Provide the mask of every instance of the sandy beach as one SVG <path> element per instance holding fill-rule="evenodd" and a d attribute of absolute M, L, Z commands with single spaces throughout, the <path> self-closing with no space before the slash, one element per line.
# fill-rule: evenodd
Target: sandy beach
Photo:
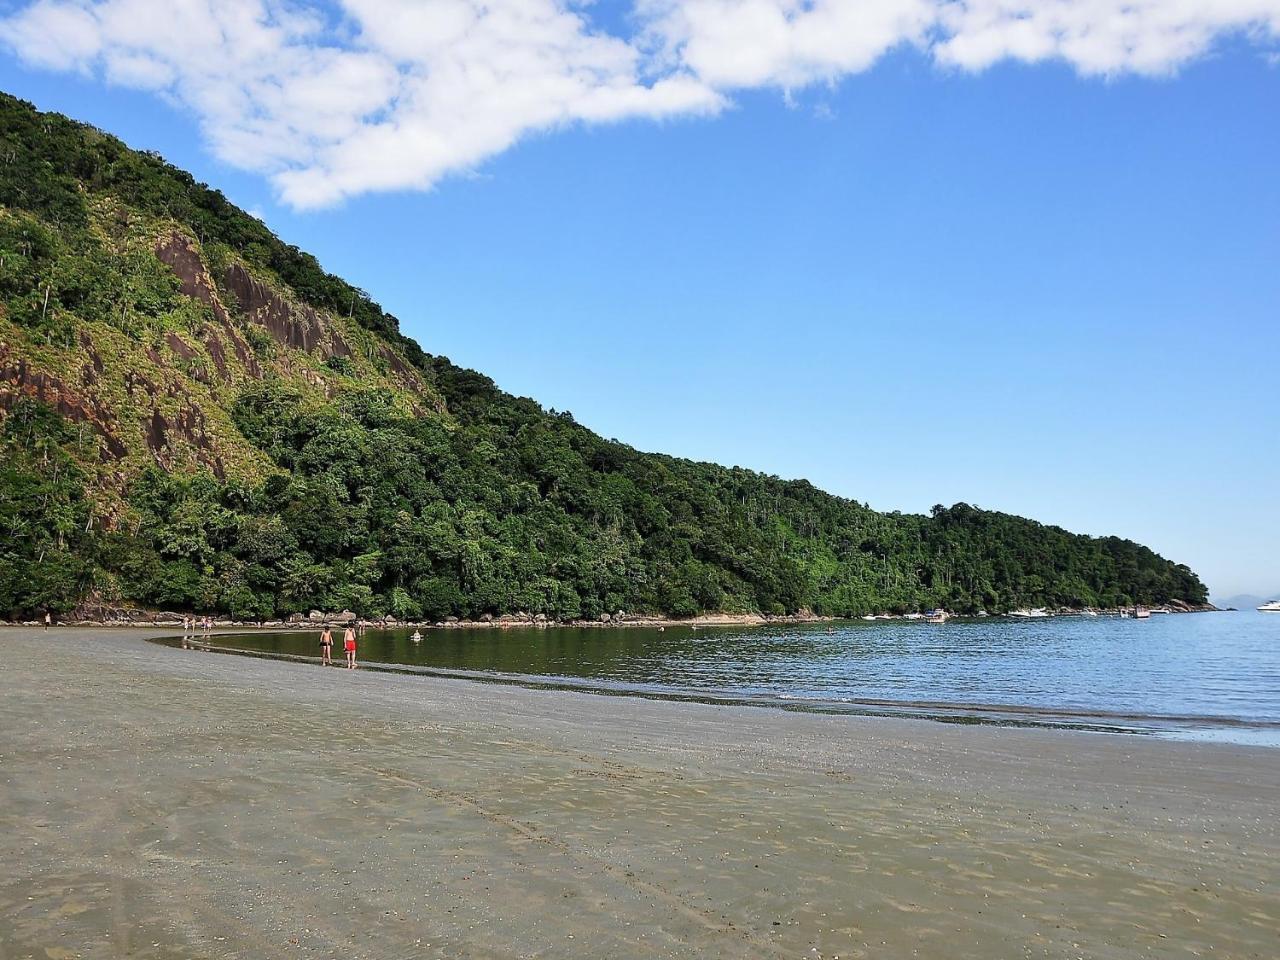
<path fill-rule="evenodd" d="M 957 725 L 656 701 L 337 669 L 160 647 L 143 640 L 173 631 L 0 628 L 0 958 L 379 958 L 982 958 L 1275 957 L 1280 943 L 1280 750 L 1048 730 Z"/>

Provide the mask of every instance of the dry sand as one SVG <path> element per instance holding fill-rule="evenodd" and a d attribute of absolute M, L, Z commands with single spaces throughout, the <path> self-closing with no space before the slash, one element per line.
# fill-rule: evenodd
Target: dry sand
<path fill-rule="evenodd" d="M 717 707 L 344 670 L 165 648 L 143 642 L 146 631 L 1 629 L 0 644 L 0 958 L 517 958 L 966 958 L 1277 957 L 1280 948 L 1280 750 L 1157 741 L 1148 738 Z"/>

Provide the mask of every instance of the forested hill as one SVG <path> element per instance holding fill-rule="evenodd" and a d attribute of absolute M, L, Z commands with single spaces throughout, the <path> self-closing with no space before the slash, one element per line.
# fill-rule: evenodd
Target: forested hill
<path fill-rule="evenodd" d="M 375 302 L 184 172 L 89 127 L 0 96 L 0 615 L 67 610 L 86 598 L 261 618 L 319 609 L 416 619 L 524 612 L 562 619 L 591 618 L 619 610 L 685 616 L 704 611 L 814 612 L 840 615 L 941 606 L 956 610 L 1206 600 L 1195 574 L 1126 539 L 1089 537 L 961 504 L 922 516 L 879 513 L 797 481 L 644 453 L 595 435 L 570 418 L 501 392 L 488 378 L 423 352 Z"/>

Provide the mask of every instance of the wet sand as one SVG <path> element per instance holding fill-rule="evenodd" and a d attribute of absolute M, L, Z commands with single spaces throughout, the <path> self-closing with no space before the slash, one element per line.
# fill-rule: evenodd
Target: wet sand
<path fill-rule="evenodd" d="M 0 959 L 92 957 L 806 958 L 1275 957 L 1280 951 L 1280 750 L 1091 734 L 673 703 L 346 670 L 157 647 L 141 639 L 164 631 L 2 628 L 0 646 Z"/>

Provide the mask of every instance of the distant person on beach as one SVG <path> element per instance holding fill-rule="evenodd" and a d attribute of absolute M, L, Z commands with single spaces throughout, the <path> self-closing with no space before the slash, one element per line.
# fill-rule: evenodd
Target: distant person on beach
<path fill-rule="evenodd" d="M 44 629 L 46 632 L 50 628 L 52 620 L 50 612 L 46 612 L 44 619 Z"/>
<path fill-rule="evenodd" d="M 328 665 L 332 664 L 331 653 L 333 641 L 331 630 L 327 623 L 323 629 L 320 639 L 320 644 L 322 655 L 322 665 Z"/>
<path fill-rule="evenodd" d="M 346 628 L 344 634 L 344 647 L 348 669 L 356 669 L 356 635 L 355 628 L 349 624 Z"/>

